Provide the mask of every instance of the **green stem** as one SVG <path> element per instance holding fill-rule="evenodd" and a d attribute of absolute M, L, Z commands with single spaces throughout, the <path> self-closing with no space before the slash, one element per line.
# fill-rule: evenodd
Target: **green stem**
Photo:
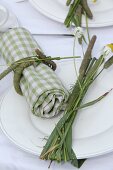
<path fill-rule="evenodd" d="M 74 60 L 74 66 L 75 72 L 79 86 L 80 86 L 80 89 L 82 89 L 80 82 L 78 78 L 77 66 L 76 65 L 75 58 Z M 75 56 L 75 47 L 76 39 L 76 35 L 75 35 L 73 47 L 73 56 Z"/>
<path fill-rule="evenodd" d="M 70 25 L 71 20 L 72 22 L 72 18 L 73 18 L 78 5 L 79 4 L 81 0 L 74 0 L 74 1 L 70 6 L 70 8 L 67 16 L 64 22 L 64 23 L 68 28 Z"/>
<path fill-rule="evenodd" d="M 71 4 L 72 0 L 67 0 L 66 5 L 69 6 Z"/>
<path fill-rule="evenodd" d="M 19 65 L 17 64 L 12 64 L 11 66 L 7 68 L 7 69 L 0 74 L 0 81 L 2 79 L 13 70 Z"/>
<path fill-rule="evenodd" d="M 100 66 L 101 66 L 103 62 L 104 56 L 101 56 L 95 63 L 93 67 L 92 65 L 92 67 L 87 74 L 86 78 L 84 82 L 84 86 L 87 86 L 89 83 L 94 81 L 95 80 L 96 76 L 95 79 L 94 77 L 98 70 Z M 104 70 L 102 70 L 99 74 L 103 71 Z M 93 81 L 93 77 L 94 79 Z"/>
<path fill-rule="evenodd" d="M 110 93 L 112 89 L 102 95 L 96 99 L 87 103 L 84 104 L 77 108 L 76 109 L 76 110 L 85 108 L 86 107 L 92 106 L 93 105 L 100 101 L 104 98 Z"/>
<path fill-rule="evenodd" d="M 89 43 L 90 41 L 90 37 L 88 24 L 88 18 L 86 14 L 86 12 L 84 12 L 85 14 L 86 24 L 86 28 L 88 39 Z"/>
<path fill-rule="evenodd" d="M 0 74 L 0 80 L 3 78 L 17 67 L 21 64 L 24 63 L 33 62 L 37 61 L 35 62 L 39 61 L 37 62 L 42 61 L 46 61 L 47 59 L 47 61 L 51 60 L 49 61 L 54 60 L 63 60 L 76 58 L 80 58 L 80 56 L 76 56 L 66 57 L 58 57 L 50 58 L 48 57 L 44 59 L 39 59 L 35 56 L 29 56 L 31 57 L 21 59 L 17 61 L 12 64 L 4 71 Z M 24 60 L 25 59 L 27 60 Z"/>

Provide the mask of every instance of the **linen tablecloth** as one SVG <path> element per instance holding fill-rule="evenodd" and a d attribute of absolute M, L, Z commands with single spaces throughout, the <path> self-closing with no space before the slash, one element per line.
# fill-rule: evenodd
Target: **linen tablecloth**
<path fill-rule="evenodd" d="M 6 136 L 1 132 L 0 133 L 0 150 L 1 154 L 0 159 L 0 169 L 3 170 L 38 170 L 36 169 L 44 170 L 48 170 L 48 168 L 49 162 L 46 162 L 39 160 L 37 156 L 34 156 L 23 151 L 19 149 L 13 144 L 12 144 Z M 55 32 L 66 32 L 66 30 L 62 24 L 53 21 L 45 17 L 38 12 L 27 2 L 16 4 L 13 0 L 7 1 L 9 0 L 3 0 L 4 5 L 5 4 L 12 9 L 12 10 L 17 16 L 21 25 L 25 27 L 31 31 L 32 33 L 36 31 L 37 33 L 41 32 L 45 33 L 46 31 L 54 33 Z M 73 38 L 57 37 L 43 37 L 35 36 L 35 38 L 38 42 L 43 48 L 44 52 L 48 55 L 57 56 L 71 56 L 72 54 Z M 80 170 L 113 170 L 113 153 L 112 153 L 98 157 L 88 159 L 84 164 Z M 91 28 L 90 31 L 90 35 L 96 34 L 98 38 L 97 37 L 97 42 L 95 46 L 95 52 L 93 54 L 97 56 L 97 52 L 105 45 L 109 43 L 113 42 L 113 27 L 104 27 L 102 28 Z M 53 170 L 78 170 L 69 164 L 62 165 L 60 164 L 52 164 L 50 169 Z M 7 84 L 7 80 L 11 84 L 12 81 L 10 81 L 11 77 L 9 74 L 6 79 L 2 80 L 2 84 L 0 84 L 0 94 L 3 94 L 9 86 L 9 84 Z M 76 54 L 80 54 L 81 49 L 78 44 L 76 48 Z M 58 66 L 57 73 L 61 72 L 61 69 L 58 67 L 62 65 L 61 61 L 57 63 Z M 67 77 L 71 76 L 71 72 L 70 74 L 68 69 L 67 72 Z M 2 67 L 0 67 L 0 71 L 2 71 Z M 3 61 L 1 61 L 2 65 Z M 58 75 L 60 78 L 60 74 Z"/>

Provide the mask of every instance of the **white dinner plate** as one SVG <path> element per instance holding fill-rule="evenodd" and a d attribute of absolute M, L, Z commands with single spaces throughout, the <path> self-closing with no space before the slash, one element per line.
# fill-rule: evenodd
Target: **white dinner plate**
<path fill-rule="evenodd" d="M 19 22 L 17 18 L 14 13 L 13 13 L 11 9 L 8 8 L 8 4 L 7 6 L 6 4 L 6 8 L 8 12 L 7 21 L 5 23 L 0 26 L 0 33 L 7 31 L 9 29 L 14 28 L 19 26 Z M 5 5 L 3 5 L 4 6 L 5 8 Z"/>
<path fill-rule="evenodd" d="M 8 15 L 8 12 L 7 8 L 6 8 L 2 5 L 0 5 L 0 26 L 1 26 L 7 21 L 9 13 Z"/>
<path fill-rule="evenodd" d="M 89 27 L 100 27 L 113 25 L 113 1 L 111 0 L 97 0 L 97 2 L 96 3 L 92 3 L 92 0 L 87 0 L 89 1 L 89 5 L 92 11 L 94 18 L 93 16 L 93 20 L 89 20 Z M 69 8 L 65 6 L 66 0 L 29 0 L 32 5 L 39 11 L 43 14 L 52 19 L 59 22 L 63 23 L 66 17 Z M 82 25 L 84 26 L 86 25 L 85 18 L 84 16 L 83 18 Z"/>
<path fill-rule="evenodd" d="M 33 154 L 38 155 L 42 152 L 42 148 L 45 143 L 44 137 L 49 135 L 53 129 L 57 121 L 59 120 L 60 116 L 56 118 L 49 119 L 45 119 L 39 118 L 35 116 L 31 113 L 28 105 L 24 97 L 20 96 L 15 92 L 12 87 L 5 95 L 2 101 L 0 109 L 0 124 L 3 131 L 8 137 L 11 141 L 24 150 Z M 108 96 L 107 96 L 102 100 L 96 104 L 88 108 L 82 109 L 78 112 L 76 119 L 73 126 L 73 147 L 78 158 L 87 158 L 101 155 L 113 151 L 113 91 L 111 91 Z M 84 99 L 83 103 L 93 100 L 108 91 L 113 87 L 113 67 L 105 71 L 100 76 L 89 89 L 87 94 Z M 57 74 L 61 78 L 63 83 L 68 87 L 74 83 L 75 79 L 73 61 L 70 60 L 69 62 L 63 62 L 63 67 L 61 61 L 58 65 L 58 69 Z M 77 60 L 77 68 L 80 64 L 80 60 Z"/>

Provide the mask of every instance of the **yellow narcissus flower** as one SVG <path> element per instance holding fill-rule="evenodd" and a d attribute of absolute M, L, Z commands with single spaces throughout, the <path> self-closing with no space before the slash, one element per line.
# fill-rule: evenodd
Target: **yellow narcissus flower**
<path fill-rule="evenodd" d="M 113 53 L 113 44 L 111 43 L 112 44 L 107 44 L 108 47 L 111 48 L 111 49 Z"/>
<path fill-rule="evenodd" d="M 96 3 L 98 1 L 96 0 L 89 0 L 90 3 Z"/>
<path fill-rule="evenodd" d="M 95 3 L 97 0 L 91 0 Z"/>
<path fill-rule="evenodd" d="M 111 43 L 112 44 L 108 44 L 105 46 L 104 47 L 102 50 L 102 53 L 101 54 L 105 56 L 110 56 L 113 51 L 113 44 Z"/>
<path fill-rule="evenodd" d="M 112 44 L 107 44 L 107 45 L 103 47 L 101 54 L 102 55 L 106 56 L 110 56 L 113 52 L 113 44 L 111 43 Z"/>

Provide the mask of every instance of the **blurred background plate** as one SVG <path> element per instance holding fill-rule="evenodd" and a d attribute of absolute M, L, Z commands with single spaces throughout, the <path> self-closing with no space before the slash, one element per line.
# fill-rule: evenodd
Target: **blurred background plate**
<path fill-rule="evenodd" d="M 102 0 L 97 0 L 97 2 L 95 3 L 92 2 L 92 0 L 88 0 L 89 5 L 93 13 L 93 20 L 89 20 L 89 27 L 100 27 L 109 26 L 113 25 L 113 1 L 111 0 L 104 1 Z M 29 1 L 33 6 L 33 7 L 46 16 L 56 21 L 63 23 L 65 19 L 68 12 L 68 7 L 66 7 L 65 2 L 66 4 L 66 0 L 29 0 Z M 83 17 L 82 25 L 85 27 L 86 23 L 85 22 L 85 17 Z"/>
<path fill-rule="evenodd" d="M 8 5 L 3 3 L 3 1 L 1 1 L 0 4 L 0 6 L 4 8 L 5 11 L 5 8 L 7 12 L 6 17 L 5 23 L 4 21 L 2 25 L 0 25 L 0 33 L 3 33 L 9 29 L 17 27 L 20 25 L 18 20 L 16 16 L 8 6 Z M 5 14 L 2 15 L 4 16 L 0 15 L 2 16 L 0 17 L 5 17 Z"/>

